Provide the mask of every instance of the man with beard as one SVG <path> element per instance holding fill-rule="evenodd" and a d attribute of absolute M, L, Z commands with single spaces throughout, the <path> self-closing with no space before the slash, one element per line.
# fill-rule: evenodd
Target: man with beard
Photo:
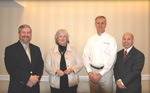
<path fill-rule="evenodd" d="M 18 29 L 19 41 L 7 47 L 6 46 L 5 52 L 5 56 L 4 61 L 5 59 L 5 64 L 7 71 L 8 72 L 10 76 L 10 80 L 9 84 L 8 93 L 38 93 L 40 92 L 39 87 L 39 82 L 41 77 L 43 73 L 43 61 L 39 47 L 36 46 L 30 43 L 32 34 L 32 31 L 30 26 L 25 24 L 26 25 L 21 25 Z"/>

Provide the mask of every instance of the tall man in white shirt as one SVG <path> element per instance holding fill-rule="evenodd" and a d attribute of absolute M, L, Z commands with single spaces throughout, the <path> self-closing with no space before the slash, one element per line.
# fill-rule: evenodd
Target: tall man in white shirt
<path fill-rule="evenodd" d="M 85 46 L 83 56 L 83 62 L 85 66 L 89 76 L 90 80 L 90 87 L 91 93 L 112 93 L 113 91 L 113 73 L 112 68 L 114 64 L 116 58 L 117 46 L 115 39 L 111 36 L 105 32 L 106 24 L 106 18 L 103 16 L 97 16 L 95 20 L 95 26 L 97 30 L 97 34 L 96 34 L 90 38 Z"/>

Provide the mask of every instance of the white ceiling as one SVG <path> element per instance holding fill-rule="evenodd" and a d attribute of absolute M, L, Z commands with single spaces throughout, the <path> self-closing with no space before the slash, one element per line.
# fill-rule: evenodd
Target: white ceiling
<path fill-rule="evenodd" d="M 19 7 L 17 8 L 21 7 L 20 8 L 22 7 L 24 7 L 12 0 L 0 0 L 0 8 L 7 8 L 11 7 L 9 8 L 14 7 Z"/>

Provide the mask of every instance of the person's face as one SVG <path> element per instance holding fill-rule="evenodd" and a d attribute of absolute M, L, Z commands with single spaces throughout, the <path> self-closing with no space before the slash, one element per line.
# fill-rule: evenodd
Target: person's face
<path fill-rule="evenodd" d="M 98 18 L 95 23 L 95 28 L 96 26 L 97 32 L 103 33 L 104 31 L 105 33 L 106 24 L 106 20 L 103 18 Z"/>
<path fill-rule="evenodd" d="M 31 38 L 31 33 L 30 28 L 22 28 L 19 34 L 19 37 L 20 41 L 26 44 L 28 44 L 30 42 Z"/>
<path fill-rule="evenodd" d="M 59 44 L 62 46 L 66 46 L 67 42 L 67 36 L 64 34 L 60 34 L 57 39 Z"/>
<path fill-rule="evenodd" d="M 125 33 L 123 36 L 122 40 L 122 44 L 125 49 L 127 49 L 131 47 L 133 45 L 134 41 L 134 40 L 131 34 L 129 33 Z"/>

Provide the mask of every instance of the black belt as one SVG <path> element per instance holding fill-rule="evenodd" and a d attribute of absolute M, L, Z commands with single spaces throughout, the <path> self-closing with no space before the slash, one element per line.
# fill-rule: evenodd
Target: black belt
<path fill-rule="evenodd" d="M 100 67 L 96 67 L 90 64 L 91 66 L 92 67 L 96 69 L 103 69 L 104 67 L 105 66 Z"/>

